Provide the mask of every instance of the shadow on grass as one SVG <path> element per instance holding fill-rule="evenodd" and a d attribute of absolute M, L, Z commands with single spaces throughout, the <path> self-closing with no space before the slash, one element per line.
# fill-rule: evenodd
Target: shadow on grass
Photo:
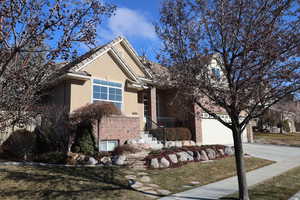
<path fill-rule="evenodd" d="M 161 197 L 158 195 L 152 194 L 145 192 L 134 190 L 128 185 L 128 181 L 123 177 L 126 175 L 120 167 L 89 167 L 85 168 L 61 167 L 22 167 L 15 170 L 12 168 L 0 168 L 0 176 L 1 180 L 0 191 L 0 199 L 4 198 L 8 199 L 12 198 L 21 199 L 91 199 L 97 198 L 106 199 L 114 199 L 123 197 L 130 192 L 136 192 L 142 194 L 154 195 L 157 197 Z M 5 184 L 10 185 L 6 188 Z"/>

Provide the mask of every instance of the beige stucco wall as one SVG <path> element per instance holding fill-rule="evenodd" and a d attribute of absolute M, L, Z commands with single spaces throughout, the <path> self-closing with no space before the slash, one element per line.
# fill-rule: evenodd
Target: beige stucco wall
<path fill-rule="evenodd" d="M 75 80 L 71 82 L 71 97 L 70 110 L 72 111 L 80 107 L 92 102 L 92 79 L 96 78 L 104 80 L 118 82 L 123 84 L 123 96 L 122 113 L 127 116 L 133 116 L 140 117 L 140 122 L 141 130 L 143 127 L 143 104 L 138 102 L 138 90 L 126 89 L 126 80 L 130 78 L 123 72 L 118 63 L 109 53 L 105 53 L 105 54 L 91 62 L 85 67 L 81 70 L 88 72 L 91 75 L 91 79 L 86 81 L 75 81 Z M 127 60 L 124 61 L 127 62 Z"/>
<path fill-rule="evenodd" d="M 89 80 L 85 81 L 77 80 L 72 80 L 70 81 L 71 85 L 70 87 L 71 93 L 70 100 L 71 98 L 70 105 L 70 112 L 71 112 L 89 103 L 91 103 L 91 81 Z"/>

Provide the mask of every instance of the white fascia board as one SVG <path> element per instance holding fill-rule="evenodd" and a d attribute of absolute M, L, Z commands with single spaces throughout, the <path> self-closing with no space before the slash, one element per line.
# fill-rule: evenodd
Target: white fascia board
<path fill-rule="evenodd" d="M 115 45 L 119 43 L 124 39 L 122 38 L 120 38 L 116 41 L 112 41 L 112 44 L 108 45 L 109 47 L 99 54 L 95 56 L 91 59 L 83 64 L 80 68 L 79 68 L 74 71 L 79 71 L 95 60 L 97 59 L 106 53 Z M 83 62 L 85 61 L 82 61 L 82 62 L 78 64 L 77 65 L 81 64 Z M 96 52 L 95 54 L 97 54 Z"/>
<path fill-rule="evenodd" d="M 134 59 L 138 64 L 140 68 L 142 68 L 143 71 L 146 72 L 147 75 L 152 78 L 152 77 L 151 73 L 148 72 L 144 67 L 144 66 L 139 59 L 138 56 L 137 52 L 136 52 L 130 44 L 127 39 L 124 38 L 123 41 L 125 45 L 125 46 L 129 51 L 132 55 Z"/>
<path fill-rule="evenodd" d="M 132 78 L 137 82 L 139 82 L 138 78 L 135 76 L 133 72 L 131 72 L 131 71 L 127 66 L 126 64 L 122 59 L 116 52 L 114 49 L 115 48 L 111 48 L 109 52 L 111 52 L 112 56 L 116 58 L 119 63 L 123 68 L 131 77 Z"/>
<path fill-rule="evenodd" d="M 86 76 L 78 74 L 71 73 L 67 73 L 62 77 L 65 78 L 74 78 L 78 80 L 89 80 L 92 78 L 90 76 Z"/>

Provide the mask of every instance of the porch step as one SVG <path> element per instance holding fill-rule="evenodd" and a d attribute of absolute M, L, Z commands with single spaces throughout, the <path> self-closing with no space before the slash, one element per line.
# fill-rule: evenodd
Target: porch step
<path fill-rule="evenodd" d="M 163 148 L 163 146 L 162 142 L 158 141 L 157 138 L 156 138 L 151 135 L 150 135 L 148 131 L 145 131 L 140 133 L 141 134 L 140 137 L 143 141 L 145 144 L 149 144 L 151 147 L 151 148 L 155 149 L 159 149 Z"/>
<path fill-rule="evenodd" d="M 131 168 L 140 169 L 144 169 L 146 168 L 144 158 L 148 155 L 149 151 L 143 151 L 135 154 L 131 154 L 127 155 L 126 161 L 129 167 Z"/>

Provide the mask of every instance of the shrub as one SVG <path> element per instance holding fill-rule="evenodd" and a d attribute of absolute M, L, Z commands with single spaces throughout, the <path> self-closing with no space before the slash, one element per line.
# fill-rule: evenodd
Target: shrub
<path fill-rule="evenodd" d="M 115 155 L 121 155 L 127 153 L 135 153 L 139 151 L 139 150 L 128 144 L 124 144 L 124 145 L 117 146 L 113 151 L 112 154 Z"/>
<path fill-rule="evenodd" d="M 282 123 L 282 127 L 285 132 L 290 132 L 290 128 L 288 120 L 284 120 Z"/>
<path fill-rule="evenodd" d="M 6 156 L 11 157 L 17 159 L 23 159 L 25 160 L 30 159 L 33 155 L 35 151 L 36 143 L 36 139 L 35 134 L 29 131 L 22 129 L 23 130 L 18 130 L 13 132 L 5 142 L 3 143 L 1 148 L 3 152 Z"/>
<path fill-rule="evenodd" d="M 49 152 L 56 152 L 54 151 L 62 152 L 66 153 L 68 151 L 69 141 L 69 137 L 63 133 L 62 132 L 58 132 L 54 130 L 49 127 L 49 129 L 38 127 L 37 127 L 34 132 L 36 136 L 37 140 L 36 141 L 37 149 L 37 153 L 40 154 L 46 153 Z"/>
<path fill-rule="evenodd" d="M 81 153 L 91 155 L 93 155 L 96 149 L 95 140 L 93 133 L 93 128 L 91 124 L 89 123 L 81 123 L 78 127 L 76 132 L 75 141 L 72 147 L 72 151 L 76 153 Z"/>
<path fill-rule="evenodd" d="M 166 137 L 167 142 L 168 141 L 187 140 L 191 140 L 192 136 L 190 131 L 188 128 L 179 127 L 175 128 L 159 128 L 150 130 L 150 134 L 151 134 L 159 140 L 164 140 L 164 137 L 165 137 Z M 163 135 L 165 132 L 165 136 Z"/>
<path fill-rule="evenodd" d="M 37 156 L 36 157 L 34 160 L 35 162 L 39 162 L 53 164 L 65 164 L 67 159 L 67 154 L 63 152 L 47 152 L 49 153 L 45 153 Z"/>
<path fill-rule="evenodd" d="M 98 101 L 91 104 L 89 104 L 80 108 L 76 110 L 72 113 L 71 118 L 72 122 L 76 124 L 80 124 L 80 123 L 88 121 L 91 122 L 95 120 L 101 120 L 102 117 L 112 115 L 119 115 L 122 113 L 121 112 L 113 103 L 109 102 L 104 102 Z"/>
<path fill-rule="evenodd" d="M 74 131 L 70 123 L 68 110 L 62 108 L 52 107 L 50 106 L 45 108 L 45 110 L 41 117 L 42 118 L 42 122 L 40 126 L 36 127 L 35 132 L 37 139 L 37 147 L 38 153 L 57 152 L 55 151 L 62 152 L 67 152 L 69 148 L 71 139 L 73 135 Z"/>

